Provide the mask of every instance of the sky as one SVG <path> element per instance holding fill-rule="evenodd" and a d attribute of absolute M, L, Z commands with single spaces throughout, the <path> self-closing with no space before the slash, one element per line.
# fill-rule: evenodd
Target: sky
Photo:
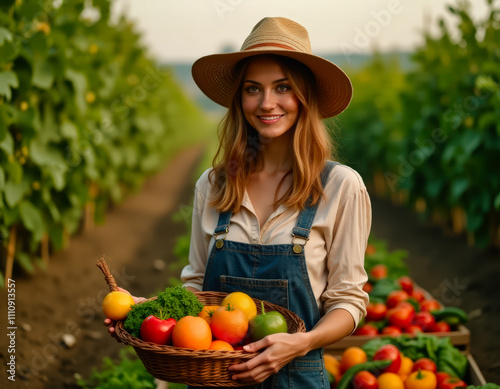
<path fill-rule="evenodd" d="M 255 0 L 114 0 L 111 13 L 116 17 L 122 13 L 135 22 L 136 27 L 143 35 L 143 42 L 155 58 L 165 62 L 192 62 L 201 56 L 221 52 L 226 48 L 237 51 L 256 23 L 265 16 L 280 16 L 289 18 L 303 25 L 309 32 L 313 53 L 319 55 L 327 53 L 371 53 L 375 47 L 380 51 L 401 50 L 411 50 L 422 43 L 422 31 L 428 26 L 436 26 L 439 18 L 444 16 L 451 26 L 455 26 L 455 20 L 447 10 L 447 5 L 456 4 L 456 0 Z M 486 0 L 470 0 L 472 17 L 476 19 L 484 17 L 487 13 Z"/>

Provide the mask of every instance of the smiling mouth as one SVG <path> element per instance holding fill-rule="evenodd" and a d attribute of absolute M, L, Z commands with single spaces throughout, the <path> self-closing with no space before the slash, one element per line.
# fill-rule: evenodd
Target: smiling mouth
<path fill-rule="evenodd" d="M 280 115 L 276 115 L 262 116 L 257 116 L 262 122 L 267 123 L 273 123 L 277 122 L 280 118 L 284 116 L 284 114 Z"/>

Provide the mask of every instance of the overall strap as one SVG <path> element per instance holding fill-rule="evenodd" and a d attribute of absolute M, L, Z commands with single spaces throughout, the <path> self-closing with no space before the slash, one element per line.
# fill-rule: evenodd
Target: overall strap
<path fill-rule="evenodd" d="M 219 234 L 223 233 L 227 233 L 228 231 L 230 220 L 232 213 L 231 211 L 227 211 L 225 212 L 221 212 L 219 215 L 217 226 L 214 232 L 214 236 L 216 236 Z"/>
<path fill-rule="evenodd" d="M 292 235 L 294 238 L 296 237 L 308 240 L 311 226 L 315 216 L 319 204 L 318 200 L 314 205 L 310 205 L 311 200 L 309 198 L 308 204 L 305 208 L 300 211 L 297 222 L 296 226 L 293 228 Z M 321 182 L 324 189 L 326 183 L 331 172 L 335 166 L 340 163 L 332 161 L 327 161 L 327 162 L 321 173 Z"/>

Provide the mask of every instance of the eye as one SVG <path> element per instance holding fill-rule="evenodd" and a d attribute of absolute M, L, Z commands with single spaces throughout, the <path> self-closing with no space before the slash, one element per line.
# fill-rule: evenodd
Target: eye
<path fill-rule="evenodd" d="M 276 89 L 279 93 L 285 93 L 291 90 L 291 87 L 289 85 L 285 84 L 281 84 L 277 86 Z"/>
<path fill-rule="evenodd" d="M 245 90 L 247 93 L 254 94 L 258 92 L 259 91 L 258 87 L 254 86 L 255 85 L 250 85 L 245 88 Z"/>

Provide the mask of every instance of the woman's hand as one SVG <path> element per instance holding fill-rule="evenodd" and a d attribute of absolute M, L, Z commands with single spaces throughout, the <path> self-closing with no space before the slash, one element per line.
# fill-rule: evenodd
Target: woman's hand
<path fill-rule="evenodd" d="M 115 324 L 116 322 L 109 318 L 104 319 L 104 325 L 109 328 L 108 329 L 108 333 L 119 342 L 121 342 L 115 333 Z M 146 298 L 133 296 L 131 295 L 133 299 L 135 304 L 139 303 L 143 301 L 148 300 Z M 122 288 L 118 287 L 118 291 L 124 292 L 130 294 L 128 291 Z"/>
<path fill-rule="evenodd" d="M 228 371 L 237 373 L 232 376 L 232 380 L 239 380 L 251 383 L 261 383 L 270 376 L 277 373 L 280 369 L 295 358 L 305 355 L 309 351 L 306 333 L 297 333 L 293 334 L 281 333 L 269 335 L 262 339 L 244 346 L 244 350 L 248 352 L 257 352 L 258 350 L 265 349 L 261 354 L 244 363 L 230 366 Z"/>

